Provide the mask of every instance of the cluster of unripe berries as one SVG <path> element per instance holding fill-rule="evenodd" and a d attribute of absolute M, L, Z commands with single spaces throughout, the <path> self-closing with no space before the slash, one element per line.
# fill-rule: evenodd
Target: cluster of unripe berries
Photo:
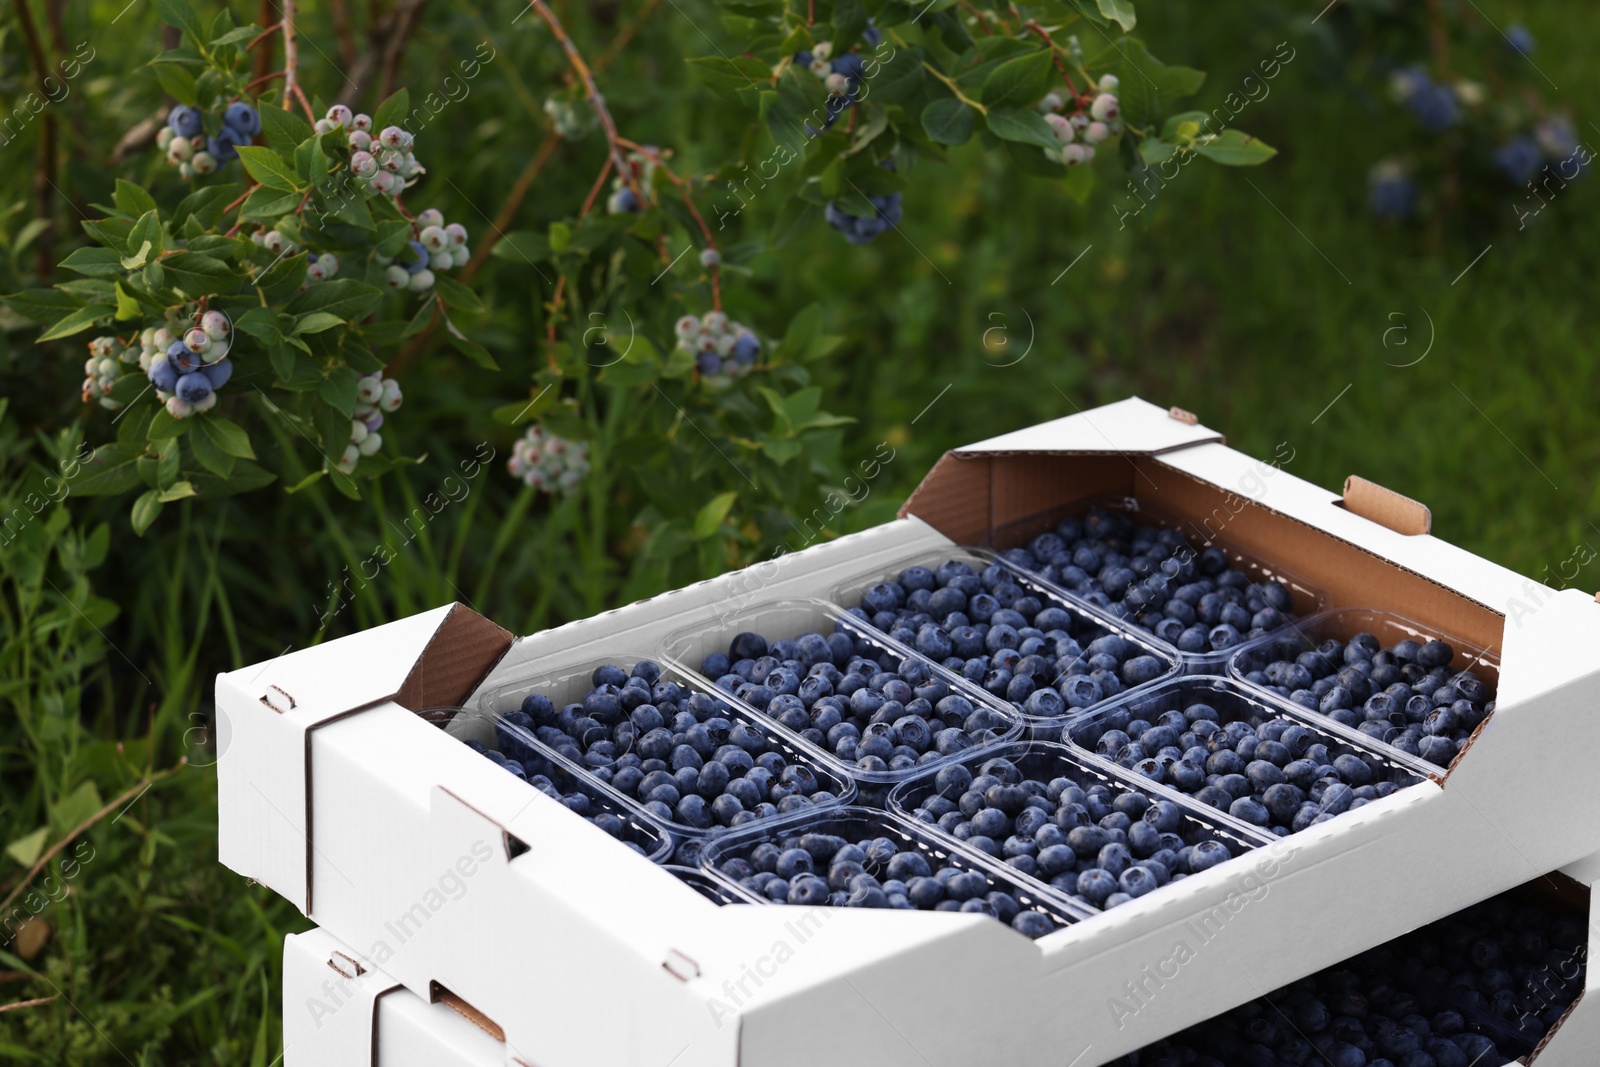
<path fill-rule="evenodd" d="M 698 369 L 704 377 L 713 379 L 734 378 L 749 372 L 761 353 L 761 341 L 751 330 L 714 309 L 702 316 L 686 315 L 677 321 L 675 329 L 678 347 L 695 355 Z"/>
<path fill-rule="evenodd" d="M 1069 166 L 1080 166 L 1093 160 L 1098 145 L 1121 130 L 1120 107 L 1116 93 L 1120 80 L 1113 74 L 1102 75 L 1092 94 L 1080 99 L 1071 114 L 1062 113 L 1066 102 L 1054 91 L 1047 93 L 1037 105 L 1060 146 L 1044 149 L 1044 155 L 1052 161 Z"/>
<path fill-rule="evenodd" d="M 300 286 L 302 290 L 309 288 L 312 284 L 330 279 L 338 273 L 340 262 L 332 253 L 320 253 L 308 252 L 306 274 Z M 257 231 L 251 234 L 252 242 L 270 252 L 285 256 L 295 254 L 301 248 L 291 236 L 278 229 Z"/>
<path fill-rule="evenodd" d="M 140 362 L 170 414 L 177 419 L 208 410 L 216 404 L 216 390 L 226 384 L 233 371 L 231 361 L 226 358 L 231 345 L 232 326 L 227 316 L 213 309 L 203 314 L 197 323 L 178 337 L 167 327 L 147 329 L 141 336 L 141 343 L 148 353 Z"/>
<path fill-rule="evenodd" d="M 261 129 L 260 115 L 254 107 L 242 101 L 235 101 L 225 109 L 218 134 L 208 136 L 204 133 L 203 115 L 197 108 L 179 103 L 168 112 L 167 125 L 158 132 L 157 145 L 164 153 L 168 164 L 178 169 L 184 179 L 212 173 L 220 166 L 238 157 L 237 146 L 250 144 Z"/>
<path fill-rule="evenodd" d="M 529 427 L 523 438 L 516 442 L 507 466 L 511 475 L 520 479 L 528 486 L 552 494 L 573 492 L 590 471 L 589 447 L 586 442 L 566 440 L 536 424 Z"/>
<path fill-rule="evenodd" d="M 377 256 L 378 263 L 385 266 L 385 281 L 390 289 L 424 292 L 434 287 L 437 273 L 465 265 L 471 258 L 467 230 L 459 223 L 445 224 L 443 214 L 435 209 L 427 209 L 416 216 L 417 239 L 408 242 L 408 251 L 405 257 L 397 261 L 389 257 Z"/>
<path fill-rule="evenodd" d="M 132 349 L 125 349 L 116 337 L 102 336 L 90 341 L 87 346 L 90 354 L 85 364 L 85 381 L 82 394 L 85 404 L 96 398 L 102 406 L 110 410 L 118 410 L 124 405 L 110 396 L 111 390 L 122 375 L 121 362 L 132 362 Z"/>
<path fill-rule="evenodd" d="M 643 190 L 650 189 L 657 161 L 657 150 L 652 146 L 645 146 L 645 151 L 631 151 L 626 154 L 625 160 L 634 185 Z M 612 180 L 612 190 L 607 200 L 607 209 L 610 214 L 637 213 L 643 212 L 643 204 L 624 176 L 619 175 Z"/>
<path fill-rule="evenodd" d="M 382 439 L 379 430 L 384 421 L 384 414 L 397 410 L 403 400 L 399 383 L 393 378 L 384 378 L 381 370 L 362 377 L 358 383 L 357 404 L 353 411 L 350 439 L 340 458 L 333 466 L 345 475 L 353 472 L 361 457 L 375 455 L 381 447 Z"/>
<path fill-rule="evenodd" d="M 398 196 L 414 177 L 426 172 L 413 155 L 413 134 L 397 126 L 388 126 L 374 134 L 370 115 L 353 113 L 346 105 L 336 104 L 328 109 L 325 118 L 317 121 L 314 128 L 319 135 L 341 128 L 347 131 L 348 144 L 352 151 L 349 165 L 351 171 L 371 192 L 391 197 Z"/>
<path fill-rule="evenodd" d="M 592 112 L 583 109 L 583 105 L 552 95 L 544 101 L 543 108 L 558 136 L 571 140 L 581 138 L 588 133 L 592 119 Z"/>

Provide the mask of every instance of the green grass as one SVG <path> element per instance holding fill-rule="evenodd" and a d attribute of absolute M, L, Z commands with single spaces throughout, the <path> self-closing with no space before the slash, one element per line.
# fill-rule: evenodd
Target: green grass
<path fill-rule="evenodd" d="M 1599 544 L 1600 413 L 1592 399 L 1599 215 L 1593 174 L 1564 191 L 1525 233 L 1516 230 L 1510 189 L 1493 189 L 1438 229 L 1380 226 L 1364 212 L 1365 171 L 1379 154 L 1408 151 L 1420 134 L 1337 76 L 1298 23 L 1276 30 L 1277 6 L 1239 4 L 1224 12 L 1145 5 L 1153 51 L 1212 72 L 1202 105 L 1213 103 L 1286 35 L 1303 51 L 1240 122 L 1282 151 L 1269 165 L 1242 173 L 1194 166 L 1130 227 L 1120 230 L 1106 188 L 1077 208 L 1050 184 L 1021 180 L 971 146 L 915 171 L 904 234 L 849 252 L 827 231 L 749 258 L 729 288 L 736 316 L 781 334 L 785 311 L 819 299 L 845 344 L 816 371 L 828 409 L 855 416 L 839 459 L 848 467 L 888 439 L 899 453 L 832 534 L 886 520 L 945 448 L 1134 393 L 1191 409 L 1243 451 L 1265 456 L 1287 441 L 1293 474 L 1334 489 L 1355 472 L 1428 503 L 1438 535 L 1528 575 L 1559 564 L 1580 544 Z M 275 487 L 241 499 L 172 508 L 146 539 L 133 539 L 120 504 L 72 498 L 35 518 L 0 558 L 0 822 L 14 855 L 0 858 L 0 899 L 56 879 L 71 890 L 41 903 L 31 941 L 0 944 L 0 1004 L 54 996 L 49 1002 L 0 1014 L 0 1059 L 39 1064 L 270 1064 L 280 1052 L 278 965 L 282 934 L 308 925 L 291 904 L 216 864 L 215 776 L 206 730 L 214 674 L 458 598 L 525 633 L 680 584 L 686 576 L 635 561 L 640 530 L 588 521 L 641 503 L 588 497 L 552 507 L 511 485 L 497 462 L 411 537 L 399 526 L 480 441 L 507 455 L 512 438 L 487 412 L 521 393 L 536 359 L 528 270 L 499 261 L 483 281 L 505 309 L 486 329 L 509 371 L 502 379 L 434 354 L 414 370 L 396 432 L 429 461 L 353 503 L 319 488 L 288 498 Z M 0 424 L 0 493 L 8 515 L 59 459 L 62 426 L 104 439 L 106 418 L 76 415 L 74 360 L 51 362 L 8 326 L 4 383 L 15 402 Z M 694 109 L 668 106 L 685 92 L 678 56 L 707 50 L 687 21 L 659 16 L 636 46 L 649 62 L 619 64 L 611 99 L 631 123 L 690 157 L 719 158 L 723 126 L 703 120 L 721 106 L 701 94 Z M 465 198 L 492 204 L 531 150 L 488 104 L 439 134 L 441 167 L 460 192 L 442 194 L 440 206 L 471 218 Z M 1566 2 L 1491 11 L 1502 24 L 1518 13 L 1543 43 L 1536 59 L 1588 139 L 1600 100 L 1588 66 L 1600 23 L 1589 8 Z M 113 139 L 137 109 L 111 75 L 143 57 L 106 44 L 102 82 L 81 90 L 93 135 Z M 590 178 L 577 167 L 528 205 L 518 226 L 535 229 L 568 212 Z M 481 32 L 468 16 L 441 16 L 408 67 L 422 83 L 437 77 L 432 53 Z M 382 543 L 395 558 L 342 605 L 328 591 Z M 88 841 L 94 856 L 68 877 L 57 860 L 23 883 L 42 847 Z M 1020 347 L 1032 321 L 1033 347 L 1014 367 L 991 366 L 983 335 L 999 324 Z M 682 474 L 681 490 L 702 500 L 739 485 L 731 468 Z M 537 98 L 555 66 L 517 72 Z M 7 287 L 23 285 L 30 258 L 11 252 Z M 604 41 L 610 31 L 573 17 L 580 40 Z M 696 573 L 712 574 L 739 559 L 698 558 Z M 108 800 L 136 797 L 76 833 Z M 484 102 L 518 96 L 484 82 Z M 5 194 L 27 201 L 22 172 Z M 11 208 L 8 241 L 27 216 Z M 71 180 L 96 188 L 86 165 Z M 1575 582 L 1600 586 L 1592 565 Z"/>

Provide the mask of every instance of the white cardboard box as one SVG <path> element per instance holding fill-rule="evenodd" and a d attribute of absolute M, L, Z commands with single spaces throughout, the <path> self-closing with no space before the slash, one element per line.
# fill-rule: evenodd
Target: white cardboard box
<path fill-rule="evenodd" d="M 506 1060 L 501 1037 L 443 1003 L 430 1004 L 378 970 L 362 962 L 356 953 L 321 929 L 285 937 L 283 975 L 284 1067 L 500 1067 Z"/>
<path fill-rule="evenodd" d="M 505 1033 L 507 1053 L 537 1067 L 1005 1063 L 1091 1067 L 1522 882 L 1600 851 L 1600 821 L 1558 814 L 1600 810 L 1600 779 L 1588 772 L 1600 742 L 1599 604 L 1573 589 L 1558 594 L 1433 537 L 1398 533 L 1344 508 L 1339 497 L 1226 447 L 1216 433 L 1133 399 L 947 453 L 908 502 L 902 520 L 518 641 L 461 606 L 443 608 L 219 677 L 221 861 L 272 887 L 417 995 L 454 995 Z M 1105 492 L 1149 497 L 1249 551 L 1284 562 L 1347 606 L 1386 607 L 1478 642 L 1499 656 L 1498 708 L 1442 780 L 1427 782 L 1034 942 L 978 915 L 716 906 L 510 775 L 501 774 L 417 712 L 471 702 L 470 693 L 533 669 L 546 652 L 646 650 L 692 621 L 713 628 L 739 606 L 824 592 L 868 567 L 956 543 L 974 543 L 1014 521 Z"/>

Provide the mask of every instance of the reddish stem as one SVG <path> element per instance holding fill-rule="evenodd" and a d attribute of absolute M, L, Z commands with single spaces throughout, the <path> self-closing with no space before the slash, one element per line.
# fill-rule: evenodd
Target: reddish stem
<path fill-rule="evenodd" d="M 266 40 L 281 29 L 282 24 L 281 20 L 268 27 L 246 45 L 245 51 L 252 51 L 257 45 Z"/>

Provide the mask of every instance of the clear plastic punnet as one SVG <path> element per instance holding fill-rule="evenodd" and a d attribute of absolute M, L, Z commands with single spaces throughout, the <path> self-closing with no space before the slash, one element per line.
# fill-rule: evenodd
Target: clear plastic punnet
<path fill-rule="evenodd" d="M 919 823 L 960 849 L 975 850 L 1012 869 L 1020 880 L 1038 882 L 1042 889 L 1067 895 L 1078 904 L 1096 911 L 1113 907 L 1234 859 L 1274 840 L 1273 836 L 1200 804 L 1172 798 L 1136 777 L 1061 744 L 1035 741 L 1016 744 L 900 784 L 890 793 L 889 810 Z M 954 828 L 983 829 L 977 816 L 987 810 L 999 813 L 988 817 L 1007 835 L 1002 841 L 987 837 L 999 856 L 957 836 Z M 985 776 L 997 779 L 1002 789 L 990 785 L 981 790 L 981 806 L 973 799 Z M 1134 866 L 1144 867 L 1135 876 L 1123 877 Z M 1106 854 L 1100 851 L 1114 843 L 1123 846 Z M 1035 806 L 1035 796 L 1048 801 L 1045 807 Z M 1019 786 L 1026 798 L 1007 786 Z M 1041 833 L 1049 843 L 1040 848 Z"/>
<path fill-rule="evenodd" d="M 986 550 L 950 547 L 930 549 L 852 577 L 835 587 L 832 599 L 850 611 L 861 610 L 863 623 L 940 664 L 1013 707 L 1036 739 L 1060 739 L 1064 723 L 1129 690 L 1179 673 L 1179 654 L 1144 630 L 1116 624 Z M 911 568 L 923 568 L 935 583 L 951 564 L 970 570 L 988 601 L 978 604 L 980 592 L 967 596 L 957 587 L 939 588 L 940 601 L 926 593 L 927 603 L 912 607 L 903 582 Z M 1049 632 L 1064 630 L 1073 644 L 1061 655 L 1055 643 L 1044 637 L 1022 638 L 1018 632 L 990 644 L 991 619 L 996 612 L 1030 600 L 1021 615 L 1027 625 Z M 946 619 L 953 610 L 969 617 L 969 624 L 951 627 L 932 621 L 912 632 L 902 621 L 914 612 Z M 994 567 L 1005 582 L 990 585 Z M 1111 658 L 1091 666 L 1097 652 Z M 1003 606 L 992 593 L 1009 594 Z M 1004 623 L 1018 631 L 1014 618 Z"/>
<path fill-rule="evenodd" d="M 848 803 L 856 795 L 852 779 L 832 769 L 822 753 L 706 683 L 655 658 L 622 653 L 597 658 L 591 654 L 563 661 L 544 658 L 480 696 L 479 710 L 493 719 L 495 739 L 503 752 L 515 759 L 533 755 L 559 761 L 592 778 L 625 803 L 672 832 L 678 861 L 691 866 L 703 841 L 734 826 L 778 818 L 810 806 Z M 636 673 L 651 680 L 641 695 L 629 693 Z"/>
<path fill-rule="evenodd" d="M 765 903 L 746 893 L 739 887 L 716 878 L 699 868 L 674 864 L 669 864 L 664 868 L 716 905 Z"/>
<path fill-rule="evenodd" d="M 1323 612 L 1239 648 L 1230 659 L 1229 676 L 1287 700 L 1321 723 L 1359 733 L 1363 739 L 1398 762 L 1411 763 L 1434 775 L 1444 774 L 1494 712 L 1499 673 L 1499 656 L 1459 637 L 1378 608 L 1344 608 Z M 1388 653 L 1382 673 L 1376 653 Z M 1373 670 L 1364 672 L 1353 661 L 1365 661 Z M 1365 645 L 1352 654 L 1353 640 Z"/>
<path fill-rule="evenodd" d="M 967 756 L 972 751 L 1015 740 L 1024 728 L 1013 708 L 881 634 L 829 602 L 818 599 L 794 599 L 757 604 L 681 630 L 666 639 L 667 657 L 682 671 L 700 678 L 823 752 L 836 772 L 855 779 L 860 802 L 881 805 L 889 787 L 927 767 Z M 733 671 L 741 665 L 761 681 L 751 680 Z M 793 659 L 802 665 L 798 670 L 778 666 Z"/>
<path fill-rule="evenodd" d="M 708 846 L 701 856 L 701 867 L 713 876 L 767 903 L 806 907 L 853 907 L 980 912 L 999 919 L 1026 936 L 1040 937 L 1091 915 L 1089 909 L 1008 873 L 1006 868 L 949 841 L 920 824 L 881 810 L 844 806 L 805 813 L 785 821 L 726 836 Z"/>
<path fill-rule="evenodd" d="M 1222 810 L 1238 820 L 1282 837 L 1412 786 L 1432 783 L 1418 770 L 1390 759 L 1357 737 L 1333 730 L 1275 697 L 1224 678 L 1199 676 L 1171 680 L 1131 694 L 1070 727 L 1071 744 L 1135 773 L 1169 793 Z"/>
<path fill-rule="evenodd" d="M 1138 618 L 1140 611 L 1159 610 L 1162 602 L 1153 600 L 1148 605 L 1132 604 L 1106 593 L 1096 573 L 1087 574 L 1088 583 L 1076 582 L 1033 552 L 1039 536 L 1055 533 L 1065 520 L 1083 519 L 1096 509 L 1128 516 L 1137 524 L 1173 530 L 1182 535 L 1193 550 L 1203 555 L 1209 549 L 1219 550 L 1228 567 L 1244 572 L 1250 583 L 1279 582 L 1289 591 L 1291 601 L 1282 625 L 1331 607 L 1325 591 L 1277 562 L 1239 548 L 1228 541 L 1225 530 L 1232 516 L 1225 507 L 1204 516 L 1186 517 L 1140 497 L 1099 495 L 1000 526 L 991 531 L 986 547 L 996 550 L 1002 561 L 1022 569 L 1064 595 L 1098 613 L 1150 634 L 1181 661 L 1183 674 L 1224 674 L 1232 651 L 1247 640 L 1263 635 L 1245 629 L 1232 646 L 1214 647 L 1209 639 L 1201 648 L 1191 648 L 1172 633 L 1158 634 Z M 1022 549 L 1034 558 L 1027 559 L 1016 550 Z"/>
<path fill-rule="evenodd" d="M 452 708 L 444 730 L 486 757 L 484 773 L 512 773 L 626 845 L 635 848 L 653 863 L 666 864 L 676 844 L 665 828 L 597 780 L 553 754 L 542 752 L 521 752 L 522 759 L 508 755 L 499 744 L 493 719 L 473 709 Z M 489 770 L 491 763 L 500 766 L 500 770 Z"/>

